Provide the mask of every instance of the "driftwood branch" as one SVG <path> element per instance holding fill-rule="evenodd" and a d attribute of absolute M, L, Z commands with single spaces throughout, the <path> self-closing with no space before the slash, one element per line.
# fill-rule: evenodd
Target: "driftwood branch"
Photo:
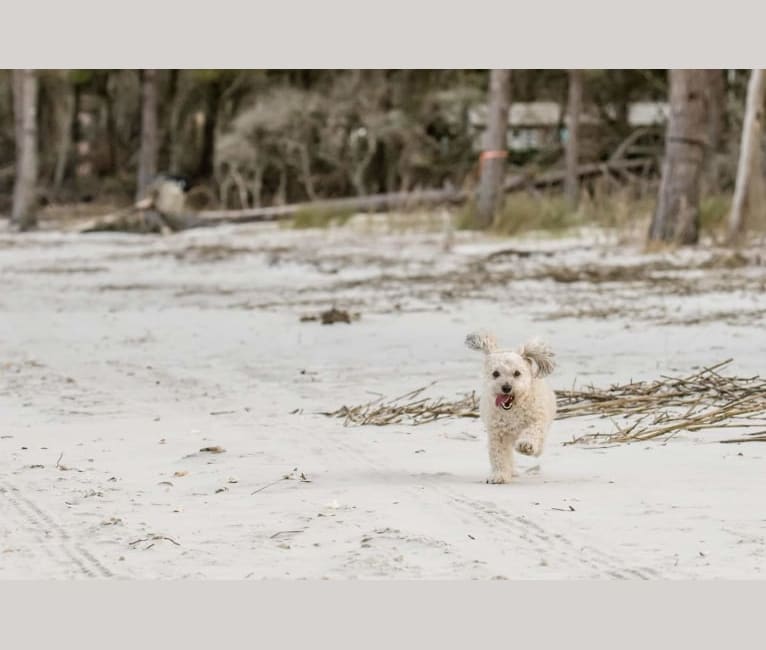
<path fill-rule="evenodd" d="M 80 224 L 77 229 L 79 233 L 101 232 L 111 230 L 116 230 L 129 229 L 125 227 L 128 221 L 137 214 L 150 209 L 154 206 L 151 198 L 144 198 L 125 208 L 101 217 L 95 218 L 90 220 L 84 224 Z"/>

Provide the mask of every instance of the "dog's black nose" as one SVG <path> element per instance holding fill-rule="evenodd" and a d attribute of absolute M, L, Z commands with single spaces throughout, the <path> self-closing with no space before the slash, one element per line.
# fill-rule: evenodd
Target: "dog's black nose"
<path fill-rule="evenodd" d="M 508 394 L 510 393 L 512 389 L 510 385 L 506 383 L 507 384 L 503 384 L 502 389 L 503 393 Z"/>

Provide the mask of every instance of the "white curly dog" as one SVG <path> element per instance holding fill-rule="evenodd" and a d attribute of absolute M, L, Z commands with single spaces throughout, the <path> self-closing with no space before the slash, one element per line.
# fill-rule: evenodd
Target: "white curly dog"
<path fill-rule="evenodd" d="M 545 343 L 535 339 L 516 349 L 499 349 L 495 338 L 491 333 L 470 333 L 466 338 L 466 345 L 470 348 L 484 352 L 484 361 L 480 402 L 480 415 L 488 434 L 488 442 L 491 471 L 487 483 L 508 483 L 514 474 L 513 451 L 537 457 L 542 453 L 545 439 L 556 412 L 556 401 L 554 392 L 543 378 L 551 373 L 554 368 L 553 353 Z"/>

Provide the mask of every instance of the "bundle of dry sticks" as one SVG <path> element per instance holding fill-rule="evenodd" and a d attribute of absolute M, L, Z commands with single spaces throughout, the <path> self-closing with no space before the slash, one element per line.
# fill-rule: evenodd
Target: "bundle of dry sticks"
<path fill-rule="evenodd" d="M 733 360 L 729 359 L 684 377 L 663 376 L 653 381 L 632 382 L 601 389 L 592 386 L 579 390 L 556 391 L 558 406 L 557 419 L 590 416 L 611 419 L 612 431 L 584 434 L 564 444 L 597 442 L 618 443 L 656 439 L 666 440 L 682 431 L 692 432 L 707 429 L 734 429 L 740 432 L 739 437 L 724 440 L 720 442 L 737 442 L 766 441 L 766 380 L 759 376 L 745 377 L 724 375 L 719 372 Z M 455 400 L 423 397 L 428 385 L 414 391 L 387 401 L 380 399 L 353 407 L 345 406 L 323 415 L 344 418 L 344 424 L 362 424 L 383 425 L 404 423 L 415 425 L 428 423 L 443 418 L 478 417 L 478 399 L 474 392 Z"/>
<path fill-rule="evenodd" d="M 344 418 L 344 426 L 351 424 L 365 425 L 369 424 L 379 426 L 404 423 L 415 425 L 428 423 L 440 419 L 465 417 L 478 418 L 478 399 L 473 391 L 456 400 L 450 400 L 439 398 L 420 397 L 428 388 L 437 382 L 432 383 L 395 398 L 385 401 L 381 398 L 358 406 L 343 406 L 335 411 L 320 413 L 332 417 Z"/>

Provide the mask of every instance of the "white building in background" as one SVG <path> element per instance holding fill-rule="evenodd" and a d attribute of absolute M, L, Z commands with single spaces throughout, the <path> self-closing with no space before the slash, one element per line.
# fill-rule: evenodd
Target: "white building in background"
<path fill-rule="evenodd" d="M 513 151 L 524 151 L 541 148 L 555 139 L 560 142 L 566 140 L 565 115 L 562 114 L 562 106 L 555 102 L 516 102 L 511 105 L 509 111 L 508 148 Z M 670 108 L 666 102 L 647 102 L 632 102 L 628 107 L 628 124 L 635 128 L 664 125 Z M 478 152 L 481 148 L 481 139 L 485 125 L 487 109 L 486 104 L 476 107 L 469 112 L 469 121 L 475 132 L 474 147 Z M 580 124 L 594 126 L 599 124 L 601 118 L 596 114 L 584 111 L 580 119 Z M 614 107 L 606 107 L 606 113 L 611 116 L 617 115 Z"/>
<path fill-rule="evenodd" d="M 629 125 L 637 128 L 640 127 L 660 125 L 664 124 L 669 115 L 669 105 L 665 102 L 635 102 L 629 104 L 628 121 Z"/>

